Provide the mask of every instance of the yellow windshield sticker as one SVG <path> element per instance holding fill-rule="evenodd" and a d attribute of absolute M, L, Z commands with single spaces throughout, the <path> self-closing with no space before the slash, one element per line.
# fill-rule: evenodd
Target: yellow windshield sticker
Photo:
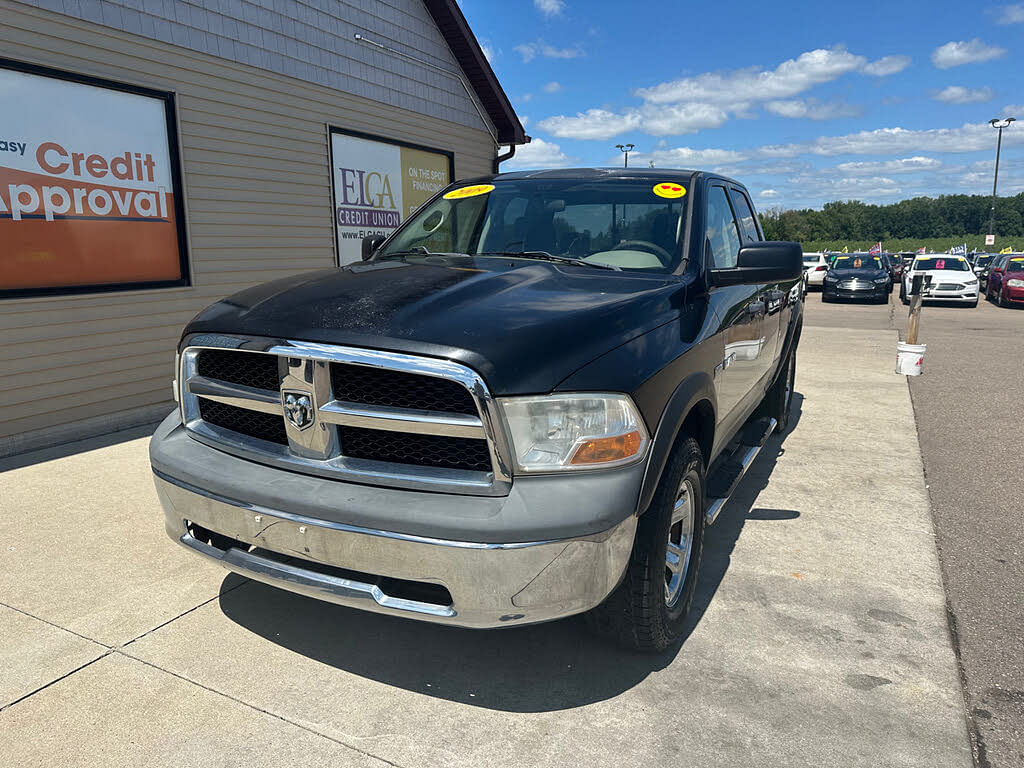
<path fill-rule="evenodd" d="M 444 199 L 454 200 L 472 197 L 487 194 L 495 189 L 495 186 L 491 184 L 478 184 L 464 187 L 449 191 L 443 195 Z"/>
<path fill-rule="evenodd" d="M 680 198 L 686 194 L 686 189 L 682 185 L 674 183 L 660 183 L 653 187 L 654 194 L 660 197 L 671 199 Z"/>
<path fill-rule="evenodd" d="M 1017 262 L 1024 261 L 1024 257 L 1020 257 L 1022 258 L 1011 258 L 1010 261 L 1015 262 Z"/>

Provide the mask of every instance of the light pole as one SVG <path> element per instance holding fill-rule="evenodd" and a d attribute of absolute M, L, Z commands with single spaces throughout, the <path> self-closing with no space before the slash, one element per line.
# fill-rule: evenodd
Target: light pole
<path fill-rule="evenodd" d="M 624 153 L 624 168 L 628 168 L 628 158 L 629 152 L 635 148 L 635 145 L 631 143 L 625 145 L 621 144 L 615 145 L 617 149 Z"/>
<path fill-rule="evenodd" d="M 1017 118 L 1011 117 L 1000 119 L 991 119 L 989 122 L 992 127 L 998 129 L 997 146 L 990 214 L 989 236 L 994 238 L 994 226 L 995 216 L 996 194 L 1001 144 L 1001 138 L 1003 129 L 1008 127 Z"/>

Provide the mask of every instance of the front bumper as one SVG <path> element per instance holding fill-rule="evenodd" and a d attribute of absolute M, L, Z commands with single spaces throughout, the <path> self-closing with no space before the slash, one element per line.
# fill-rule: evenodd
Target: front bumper
<path fill-rule="evenodd" d="M 839 288 L 825 284 L 823 287 L 823 295 L 840 299 L 876 299 L 887 298 L 891 293 L 891 288 L 887 286 L 874 286 L 870 288 L 844 289 Z"/>
<path fill-rule="evenodd" d="M 265 467 L 215 450 L 188 437 L 173 414 L 157 431 L 150 446 L 157 492 L 163 507 L 168 535 L 186 548 L 249 578 L 326 601 L 387 614 L 474 628 L 502 627 L 553 620 L 586 611 L 602 602 L 619 583 L 631 553 L 638 518 L 633 514 L 644 467 L 590 474 L 590 481 L 566 477 L 517 479 L 508 498 L 483 498 L 362 486 Z M 398 512 L 405 525 L 354 523 L 360 510 Z M 447 537 L 451 527 L 480 527 L 493 535 L 454 539 Z M 550 479 L 563 484 L 569 497 L 553 491 Z M 551 519 L 548 526 L 537 526 L 537 513 Z M 449 527 L 429 523 L 430 519 L 452 521 Z M 569 519 L 575 534 L 559 528 Z M 547 507 L 553 498 L 563 506 L 560 510 Z"/>
<path fill-rule="evenodd" d="M 977 285 L 972 287 L 958 290 L 936 290 L 926 291 L 922 296 L 922 302 L 932 301 L 953 302 L 974 303 L 978 301 L 979 293 Z"/>

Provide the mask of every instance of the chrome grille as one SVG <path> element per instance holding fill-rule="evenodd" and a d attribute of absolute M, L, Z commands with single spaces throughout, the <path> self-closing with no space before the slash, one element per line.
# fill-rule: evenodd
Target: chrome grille
<path fill-rule="evenodd" d="M 308 343 L 207 335 L 190 337 L 181 354 L 182 419 L 193 437 L 228 452 L 312 474 L 399 487 L 437 489 L 442 486 L 458 492 L 495 495 L 506 493 L 510 485 L 508 454 L 499 431 L 496 407 L 479 375 L 464 366 L 448 361 L 387 352 Z"/>
<path fill-rule="evenodd" d="M 940 283 L 935 286 L 935 290 L 962 290 L 964 286 L 958 283 Z"/>

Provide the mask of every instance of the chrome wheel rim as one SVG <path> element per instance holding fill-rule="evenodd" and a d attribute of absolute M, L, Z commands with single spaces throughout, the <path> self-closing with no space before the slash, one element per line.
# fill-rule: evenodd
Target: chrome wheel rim
<path fill-rule="evenodd" d="M 691 481 L 687 479 L 681 483 L 673 509 L 667 543 L 665 569 L 665 601 L 668 608 L 673 608 L 679 601 L 683 593 L 689 566 L 693 542 L 695 519 L 695 493 Z"/>

